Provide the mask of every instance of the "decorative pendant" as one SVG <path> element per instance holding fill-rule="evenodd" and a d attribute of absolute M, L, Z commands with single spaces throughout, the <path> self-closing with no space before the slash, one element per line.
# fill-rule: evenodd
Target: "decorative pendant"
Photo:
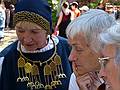
<path fill-rule="evenodd" d="M 58 69 L 58 74 L 57 76 L 60 80 L 62 78 L 66 78 L 66 74 L 65 76 L 62 65 L 61 59 L 59 55 L 56 55 L 54 58 L 54 60 L 56 64 Z"/>
<path fill-rule="evenodd" d="M 43 62 L 42 63 L 40 59 L 39 61 L 32 60 L 24 56 L 21 50 L 21 47 L 20 50 L 20 56 L 18 60 L 18 75 L 19 75 L 17 79 L 17 82 L 27 82 L 27 85 L 26 86 L 32 90 L 35 89 L 35 90 L 40 89 L 51 90 L 55 88 L 57 88 L 58 85 L 62 85 L 62 83 L 60 79 L 62 79 L 66 78 L 66 75 L 65 75 L 63 70 L 61 58 L 60 57 L 56 52 L 57 49 L 55 44 L 54 43 L 55 49 L 55 50 L 52 56 L 47 60 Z M 43 79 L 40 75 L 43 73 L 45 74 L 43 74 L 44 78 Z M 42 70 L 40 69 L 43 68 Z M 45 82 L 44 84 L 42 83 Z"/>

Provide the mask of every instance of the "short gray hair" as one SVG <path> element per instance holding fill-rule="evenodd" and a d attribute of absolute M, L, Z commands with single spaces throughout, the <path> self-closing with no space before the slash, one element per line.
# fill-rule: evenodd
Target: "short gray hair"
<path fill-rule="evenodd" d="M 103 42 L 106 44 L 117 44 L 115 45 L 120 46 L 120 24 L 117 24 L 113 25 L 113 26 L 109 28 L 105 31 L 100 34 L 100 38 L 102 41 Z"/>
<path fill-rule="evenodd" d="M 84 32 L 85 37 L 87 42 L 93 50 L 98 51 L 100 48 L 100 43 L 98 37 L 98 36 L 102 31 L 106 30 L 116 23 L 115 19 L 114 19 L 106 12 L 102 10 L 96 9 L 92 9 L 88 11 L 71 22 L 68 26 L 66 30 L 66 34 L 69 39 L 69 37 L 72 38 L 77 35 L 77 34 L 82 32 L 83 34 Z"/>
<path fill-rule="evenodd" d="M 104 32 L 103 31 L 100 35 L 100 39 L 105 45 L 109 44 L 113 44 L 117 46 L 116 49 L 116 55 L 115 62 L 118 66 L 119 65 L 120 68 L 120 24 L 115 24 L 117 25 L 114 25 Z"/>

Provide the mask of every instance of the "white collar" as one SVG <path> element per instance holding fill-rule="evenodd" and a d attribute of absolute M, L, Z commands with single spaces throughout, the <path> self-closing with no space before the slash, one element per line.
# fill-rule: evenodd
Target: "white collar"
<path fill-rule="evenodd" d="M 53 41 L 50 39 L 50 35 L 48 35 L 48 40 L 49 38 L 48 42 L 49 41 L 47 45 L 41 49 L 40 50 L 32 51 L 27 51 L 23 45 L 21 45 L 21 48 L 22 52 L 27 53 L 35 53 L 44 52 L 49 50 L 53 48 L 54 47 L 53 42 L 54 40 L 54 42 L 56 46 L 59 42 L 59 39 L 54 35 L 52 35 L 52 37 Z M 19 42 L 18 40 L 17 50 L 19 51 L 20 40 Z"/>

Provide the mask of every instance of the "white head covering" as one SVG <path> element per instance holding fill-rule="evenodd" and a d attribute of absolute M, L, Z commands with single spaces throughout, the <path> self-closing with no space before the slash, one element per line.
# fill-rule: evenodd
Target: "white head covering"
<path fill-rule="evenodd" d="M 82 7 L 78 9 L 88 11 L 89 10 L 88 6 L 82 6 Z"/>

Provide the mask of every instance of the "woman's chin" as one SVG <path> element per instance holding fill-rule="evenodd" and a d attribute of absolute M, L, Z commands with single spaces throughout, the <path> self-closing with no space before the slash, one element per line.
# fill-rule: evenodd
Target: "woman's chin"
<path fill-rule="evenodd" d="M 26 47 L 26 50 L 29 51 L 36 51 L 38 49 L 36 48 L 32 48 L 28 47 L 30 48 Z"/>
<path fill-rule="evenodd" d="M 38 48 L 32 45 L 23 45 L 26 50 L 29 51 L 34 51 Z"/>

